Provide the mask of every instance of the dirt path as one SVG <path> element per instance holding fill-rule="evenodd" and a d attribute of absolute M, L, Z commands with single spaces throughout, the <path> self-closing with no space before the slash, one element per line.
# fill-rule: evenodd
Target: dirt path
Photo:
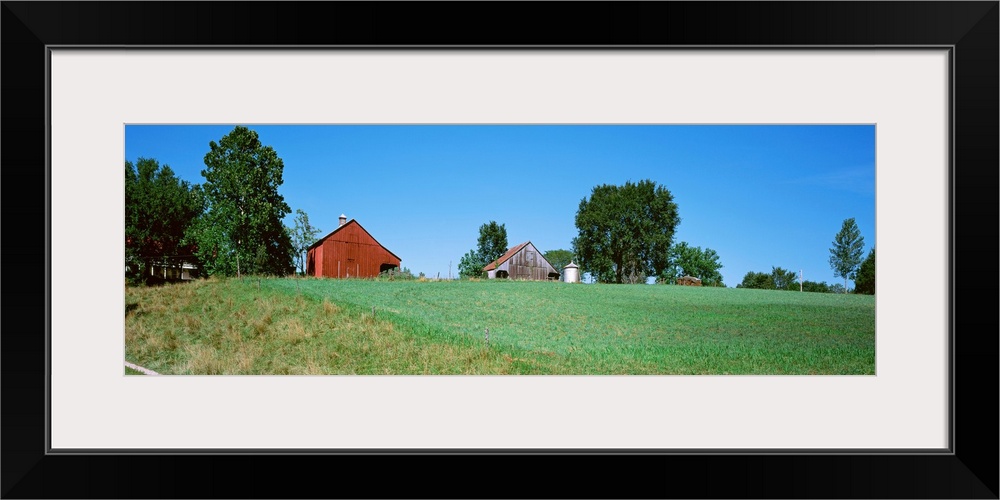
<path fill-rule="evenodd" d="M 147 375 L 161 375 L 156 372 L 140 366 L 134 364 L 127 361 L 123 362 L 127 368 L 128 367 L 134 370 L 139 371 Z"/>

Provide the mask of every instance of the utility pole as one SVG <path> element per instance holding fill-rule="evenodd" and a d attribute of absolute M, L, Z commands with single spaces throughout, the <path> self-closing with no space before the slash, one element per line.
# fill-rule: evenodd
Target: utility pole
<path fill-rule="evenodd" d="M 803 272 L 800 268 L 800 292 L 804 291 L 803 290 Z"/>

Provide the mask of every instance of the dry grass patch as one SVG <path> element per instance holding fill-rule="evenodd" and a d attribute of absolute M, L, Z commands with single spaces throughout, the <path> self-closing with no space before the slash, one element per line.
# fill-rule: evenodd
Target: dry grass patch
<path fill-rule="evenodd" d="M 307 339 L 311 336 L 311 332 L 307 330 L 300 318 L 291 317 L 282 320 L 276 327 L 276 331 L 282 338 L 286 342 L 292 345 L 295 345 Z"/>
<path fill-rule="evenodd" d="M 163 374 L 304 374 L 430 374 L 509 373 L 511 362 L 480 347 L 437 342 L 407 325 L 396 324 L 387 312 L 372 314 L 370 309 L 339 305 L 335 298 L 295 294 L 268 286 L 257 289 L 256 280 L 243 281 L 232 279 L 126 289 L 125 345 L 127 359 Z"/>
<path fill-rule="evenodd" d="M 189 345 L 184 348 L 188 355 L 182 373 L 213 375 L 225 373 L 223 363 L 216 350 L 210 347 L 202 345 Z"/>
<path fill-rule="evenodd" d="M 323 300 L 322 307 L 324 313 L 329 315 L 332 314 L 336 314 L 339 312 L 339 308 L 333 303 L 328 301 L 328 299 L 324 297 Z M 301 301 L 301 296 L 299 298 Z"/>

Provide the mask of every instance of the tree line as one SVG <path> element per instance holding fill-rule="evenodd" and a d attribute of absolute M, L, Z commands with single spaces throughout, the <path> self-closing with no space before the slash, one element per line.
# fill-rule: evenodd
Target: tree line
<path fill-rule="evenodd" d="M 125 257 L 126 277 L 133 282 L 148 280 L 153 265 L 179 266 L 182 262 L 194 264 L 206 275 L 241 276 L 245 274 L 286 275 L 305 268 L 303 254 L 321 230 L 310 225 L 306 212 L 296 209 L 293 228 L 281 222 L 292 210 L 277 189 L 283 184 L 283 162 L 272 147 L 261 144 L 257 133 L 245 127 L 238 126 L 217 142 L 210 141 L 208 151 L 204 157 L 203 184 L 193 184 L 177 177 L 171 168 L 151 158 L 140 158 L 134 163 L 125 161 Z"/>
<path fill-rule="evenodd" d="M 623 185 L 604 184 L 594 187 L 590 195 L 581 200 L 574 220 L 579 234 L 572 240 L 572 250 L 558 249 L 545 252 L 544 257 L 560 272 L 572 259 L 597 283 L 646 283 L 652 277 L 658 283 L 674 283 L 683 276 L 691 276 L 701 279 L 704 286 L 725 286 L 720 270 L 723 266 L 716 250 L 692 245 L 684 241 L 674 242 L 674 233 L 681 220 L 673 195 L 665 187 L 647 179 L 636 183 L 627 182 Z M 864 243 L 854 218 L 845 219 L 831 246 L 829 261 L 835 276 L 844 278 L 844 285 L 801 280 L 794 272 L 774 266 L 770 272 L 748 272 L 736 287 L 778 290 L 793 290 L 833 293 L 858 293 L 875 294 L 875 253 L 873 248 L 866 259 L 861 259 Z M 459 264 L 460 278 L 483 277 L 483 268 L 507 251 L 506 227 L 491 220 L 479 228 L 478 246 L 464 255 Z M 855 290 L 847 290 L 847 279 L 855 280 Z"/>
<path fill-rule="evenodd" d="M 844 284 L 828 284 L 824 281 L 818 282 L 803 280 L 793 272 L 779 267 L 772 267 L 771 272 L 748 272 L 737 288 L 802 291 L 806 292 L 875 294 L 875 248 L 871 249 L 866 257 L 862 260 L 864 241 L 853 217 L 843 221 L 841 229 L 836 235 L 830 249 L 829 263 L 834 272 L 834 276 L 844 278 Z M 847 279 L 855 280 L 855 288 L 850 290 L 847 286 Z"/>

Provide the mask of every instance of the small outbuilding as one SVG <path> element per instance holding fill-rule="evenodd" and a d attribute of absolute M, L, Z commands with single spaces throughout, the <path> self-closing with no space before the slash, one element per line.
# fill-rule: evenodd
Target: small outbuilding
<path fill-rule="evenodd" d="M 686 275 L 677 279 L 677 285 L 694 286 L 702 286 L 702 280 L 698 278 Z"/>
<path fill-rule="evenodd" d="M 506 278 L 524 280 L 558 280 L 560 275 L 531 242 L 527 241 L 510 249 L 503 255 L 483 268 L 489 279 Z"/>
<path fill-rule="evenodd" d="M 177 263 L 163 261 L 165 262 L 155 262 L 150 265 L 150 277 L 159 279 L 165 282 L 190 281 L 197 278 L 199 269 L 196 265 L 186 262 Z"/>
<path fill-rule="evenodd" d="M 339 227 L 310 246 L 307 250 L 307 274 L 311 276 L 343 278 L 358 277 L 377 277 L 381 272 L 395 268 L 400 268 L 401 259 L 382 245 L 354 219 L 347 221 L 346 216 L 342 214 L 339 219 Z"/>

